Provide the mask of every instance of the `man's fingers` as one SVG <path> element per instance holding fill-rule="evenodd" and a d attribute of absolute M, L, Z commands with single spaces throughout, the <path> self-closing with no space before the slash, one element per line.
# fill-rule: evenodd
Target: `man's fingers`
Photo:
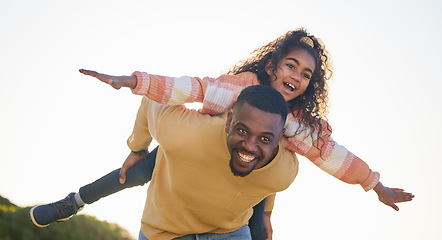
<path fill-rule="evenodd" d="M 125 183 L 126 175 L 126 170 L 122 168 L 120 171 L 119 176 L 119 178 L 120 184 L 124 184 Z"/>

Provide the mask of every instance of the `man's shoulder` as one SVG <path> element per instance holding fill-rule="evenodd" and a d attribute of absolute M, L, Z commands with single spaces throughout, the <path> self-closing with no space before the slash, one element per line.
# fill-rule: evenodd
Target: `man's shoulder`
<path fill-rule="evenodd" d="M 184 105 L 167 105 L 161 104 L 147 98 L 148 97 L 143 97 L 143 100 L 142 104 L 146 109 L 150 109 L 150 112 L 154 118 L 161 117 L 173 118 L 177 121 L 184 121 L 189 124 L 202 123 L 206 122 L 209 123 L 216 124 L 220 121 L 224 123 L 227 117 L 227 113 L 222 113 L 214 115 L 199 112 L 197 109 L 193 109 L 189 108 Z"/>

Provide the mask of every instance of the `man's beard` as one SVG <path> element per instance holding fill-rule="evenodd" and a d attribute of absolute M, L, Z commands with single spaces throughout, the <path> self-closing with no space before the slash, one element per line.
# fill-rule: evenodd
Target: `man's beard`
<path fill-rule="evenodd" d="M 233 165 L 233 159 L 231 158 L 229 162 L 229 164 L 231 171 L 232 172 L 234 176 L 243 177 L 247 176 L 248 175 L 252 172 L 254 168 L 253 167 L 250 171 L 246 172 L 240 172 L 235 169 Z"/>

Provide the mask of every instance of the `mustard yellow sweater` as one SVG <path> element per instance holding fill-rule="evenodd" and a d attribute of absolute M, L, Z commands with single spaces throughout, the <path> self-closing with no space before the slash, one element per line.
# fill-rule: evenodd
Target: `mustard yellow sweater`
<path fill-rule="evenodd" d="M 255 170 L 249 175 L 245 177 L 236 177 L 231 173 L 229 165 L 230 156 L 227 148 L 225 128 L 226 114 L 214 116 L 199 113 L 181 106 L 169 106 L 158 104 L 144 97 L 137 115 L 133 132 L 128 141 L 129 147 L 135 151 L 146 149 L 146 145 L 154 138 L 160 145 L 157 155 L 157 160 L 154 172 L 147 193 L 146 201 L 141 223 L 141 229 L 144 235 L 150 240 L 169 239 L 189 234 L 211 232 L 220 233 L 233 231 L 245 225 L 252 214 L 252 207 L 268 196 L 285 189 L 294 181 L 298 171 L 298 162 L 296 156 L 280 146 L 278 155 L 265 167 Z M 266 210 L 270 210 L 272 206 L 266 205 Z"/>

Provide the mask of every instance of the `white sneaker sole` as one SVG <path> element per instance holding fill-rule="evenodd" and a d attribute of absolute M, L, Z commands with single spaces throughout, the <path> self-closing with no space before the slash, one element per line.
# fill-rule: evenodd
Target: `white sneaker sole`
<path fill-rule="evenodd" d="M 37 206 L 36 206 L 30 209 L 30 216 L 31 220 L 35 226 L 42 228 L 45 227 L 49 226 L 51 224 L 43 225 L 42 225 L 38 223 L 37 222 L 34 217 L 34 216 L 33 212 L 36 207 L 39 207 Z M 72 216 L 65 218 L 57 220 L 56 222 L 62 222 L 66 221 L 73 216 L 72 214 Z M 84 207 L 80 208 L 77 212 L 77 213 L 83 209 L 83 208 Z"/>

